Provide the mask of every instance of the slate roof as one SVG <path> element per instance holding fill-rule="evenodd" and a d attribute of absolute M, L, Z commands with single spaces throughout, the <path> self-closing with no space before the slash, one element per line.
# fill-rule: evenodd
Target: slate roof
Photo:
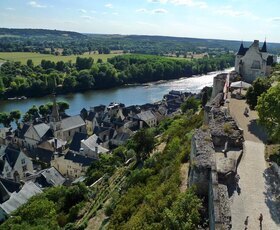
<path fill-rule="evenodd" d="M 244 48 L 243 43 L 244 42 L 242 42 L 238 51 L 237 55 L 243 55 L 241 56 L 245 55 L 246 51 L 247 53 L 248 48 Z"/>
<path fill-rule="evenodd" d="M 39 187 L 43 187 L 42 188 L 54 186 L 63 185 L 66 180 L 56 168 L 52 167 L 51 168 L 45 169 L 39 172 L 34 176 L 29 177 L 32 179 L 33 178 L 35 179 L 34 182 L 35 183 L 39 185 Z"/>
<path fill-rule="evenodd" d="M 128 133 L 122 132 L 120 133 L 119 133 L 113 138 L 116 140 L 117 140 L 125 142 L 130 138 L 130 135 Z"/>
<path fill-rule="evenodd" d="M 17 160 L 20 153 L 20 150 L 13 148 L 12 148 L 8 146 L 5 150 L 4 153 L 5 151 L 5 155 L 3 156 L 3 160 L 6 160 L 9 164 L 11 167 L 12 168 L 13 168 Z"/>
<path fill-rule="evenodd" d="M 50 130 L 50 126 L 44 123 L 40 123 L 42 124 L 38 124 L 33 126 L 35 130 L 39 136 L 40 138 L 44 137 L 46 133 Z"/>
<path fill-rule="evenodd" d="M 87 138 L 87 134 L 78 132 L 77 131 L 74 135 L 71 143 L 69 149 L 74 151 L 79 152 L 79 151 L 81 147 L 81 140 L 85 140 Z"/>
<path fill-rule="evenodd" d="M 31 197 L 39 193 L 42 193 L 42 190 L 32 182 L 26 182 L 22 188 L 18 193 L 15 192 L 11 194 L 10 199 L 5 202 L 2 204 L 0 204 L 0 207 L 8 214 L 9 214 L 14 211 L 22 205 L 26 203 Z"/>
<path fill-rule="evenodd" d="M 105 153 L 109 151 L 109 150 L 105 148 L 100 145 L 99 146 L 100 141 L 97 135 L 93 134 L 93 135 L 86 139 L 87 140 L 82 141 L 84 145 L 88 146 L 87 147 L 93 151 L 95 151 L 96 146 L 98 149 L 98 153 Z"/>
<path fill-rule="evenodd" d="M 24 139 L 24 136 L 27 130 L 29 129 L 30 125 L 29 124 L 25 124 L 25 122 L 22 128 L 23 129 L 19 129 L 19 127 L 16 131 L 16 136 L 22 139 Z"/>
<path fill-rule="evenodd" d="M 140 118 L 138 119 L 145 121 L 149 120 L 154 119 L 156 118 L 152 111 L 148 110 L 146 111 L 144 111 L 136 115 L 136 118 Z"/>
<path fill-rule="evenodd" d="M 20 183 L 14 182 L 14 181 L 3 178 L 0 177 L 0 181 L 10 193 L 17 192 L 21 189 L 20 188 L 21 184 Z"/>
<path fill-rule="evenodd" d="M 63 130 L 68 130 L 83 126 L 84 124 L 85 126 L 85 123 L 83 119 L 82 119 L 80 115 L 75 115 L 77 116 L 72 116 L 64 119 L 63 118 L 62 123 L 61 125 Z"/>
<path fill-rule="evenodd" d="M 83 165 L 81 166 L 90 166 L 91 164 L 95 159 L 88 157 L 78 154 L 76 154 L 70 151 L 68 151 L 64 157 L 64 159 L 70 160 L 74 162 L 74 163 L 78 163 Z"/>
<path fill-rule="evenodd" d="M 94 121 L 93 120 L 96 115 L 96 112 L 90 111 L 86 119 L 86 120 L 90 121 Z"/>
<path fill-rule="evenodd" d="M 41 161 L 49 164 L 51 161 L 53 157 L 54 153 L 53 151 L 48 150 L 40 148 L 38 148 L 34 149 L 35 150 L 29 152 L 29 156 L 34 159 L 38 159 L 37 158 Z"/>

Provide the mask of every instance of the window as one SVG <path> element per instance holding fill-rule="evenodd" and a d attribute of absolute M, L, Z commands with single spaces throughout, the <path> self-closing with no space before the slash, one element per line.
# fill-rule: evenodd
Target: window
<path fill-rule="evenodd" d="M 71 136 L 71 131 L 69 131 L 68 134 L 68 136 Z"/>
<path fill-rule="evenodd" d="M 21 163 L 24 164 L 25 164 L 25 159 L 21 159 Z"/>
<path fill-rule="evenodd" d="M 27 171 L 27 166 L 25 164 L 23 167 L 22 165 L 23 172 Z"/>

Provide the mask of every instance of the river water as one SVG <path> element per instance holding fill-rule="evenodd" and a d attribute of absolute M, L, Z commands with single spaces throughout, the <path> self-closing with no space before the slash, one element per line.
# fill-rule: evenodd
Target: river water
<path fill-rule="evenodd" d="M 165 94 L 172 90 L 177 90 L 187 92 L 198 93 L 204 86 L 212 86 L 213 82 L 213 77 L 222 71 L 212 72 L 206 75 L 190 77 L 191 78 L 184 78 L 162 82 L 151 83 L 138 86 L 129 86 L 104 90 L 95 90 L 78 93 L 57 96 L 57 101 L 67 101 L 70 105 L 70 109 L 66 111 L 70 115 L 79 114 L 81 109 L 99 105 L 102 104 L 107 105 L 111 102 L 120 102 L 125 104 L 126 106 L 139 104 L 152 103 L 161 100 L 164 94 Z M 35 98 L 29 98 L 25 100 L 0 101 L 0 112 L 9 112 L 13 110 L 20 110 L 23 114 L 34 105 L 38 106 L 53 101 L 49 95 L 45 97 Z M 221 72 L 228 72 L 234 69 L 231 68 Z"/>

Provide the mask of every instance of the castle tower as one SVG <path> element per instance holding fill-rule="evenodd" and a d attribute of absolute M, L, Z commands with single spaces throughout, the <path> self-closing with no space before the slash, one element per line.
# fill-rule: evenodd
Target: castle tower
<path fill-rule="evenodd" d="M 236 55 L 235 62 L 235 71 L 239 73 L 240 73 L 240 65 L 243 63 L 240 63 L 241 57 L 244 56 L 245 52 L 246 54 L 246 48 L 244 48 L 243 41 L 242 41 L 240 45 L 240 47 Z"/>
<path fill-rule="evenodd" d="M 267 52 L 267 49 L 266 40 L 265 40 L 261 49 L 261 52 Z"/>

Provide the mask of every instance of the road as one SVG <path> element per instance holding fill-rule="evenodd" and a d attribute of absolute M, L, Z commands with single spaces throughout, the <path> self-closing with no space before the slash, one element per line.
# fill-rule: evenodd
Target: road
<path fill-rule="evenodd" d="M 276 178 L 272 171 L 269 169 L 264 157 L 266 136 L 263 130 L 258 126 L 256 121 L 257 117 L 257 113 L 254 111 L 250 111 L 249 117 L 244 117 L 243 112 L 246 105 L 244 100 L 229 99 L 230 112 L 244 132 L 244 151 L 243 156 L 237 171 L 240 177 L 239 183 L 240 191 L 240 195 L 235 191 L 231 198 L 232 224 L 233 224 L 232 229 L 237 230 L 245 229 L 245 225 L 244 222 L 247 216 L 249 216 L 247 229 L 258 230 L 256 229 L 269 230 L 280 230 L 280 201 L 275 199 L 277 195 L 279 195 L 275 188 L 280 187 L 280 182 Z M 261 212 L 263 215 L 263 219 L 262 228 L 260 227 L 258 218 Z"/>

